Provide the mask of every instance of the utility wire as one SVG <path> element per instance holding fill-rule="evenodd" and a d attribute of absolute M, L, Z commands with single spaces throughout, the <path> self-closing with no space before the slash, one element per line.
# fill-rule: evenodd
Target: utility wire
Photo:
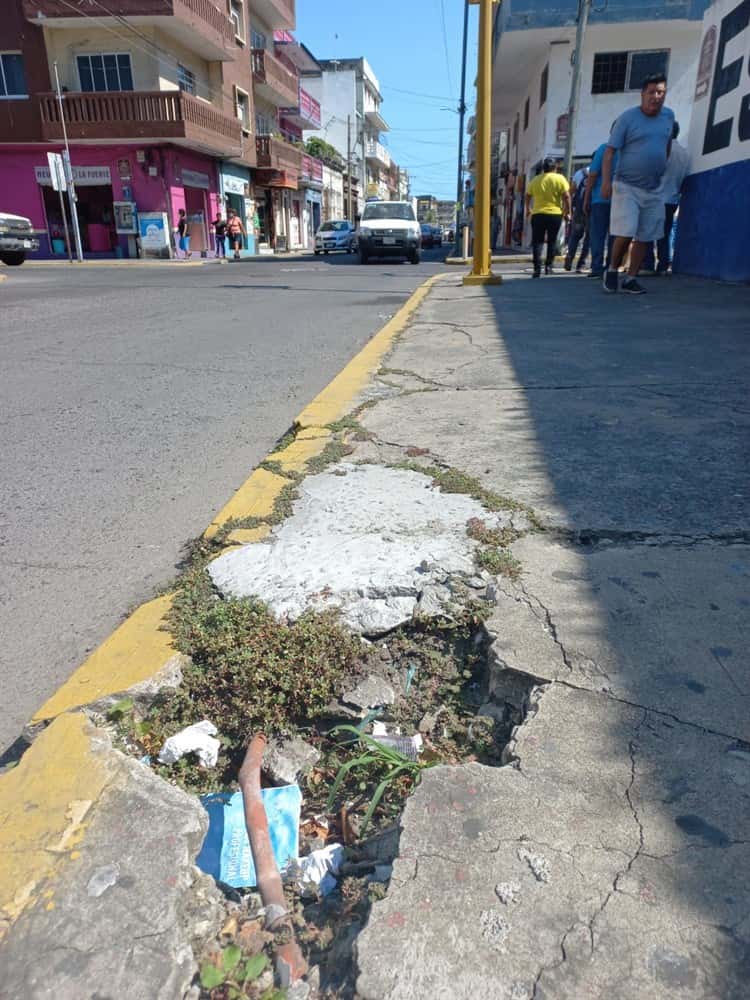
<path fill-rule="evenodd" d="M 447 32 L 446 23 L 445 4 L 445 0 L 440 0 L 440 4 L 442 24 L 442 29 L 447 76 L 447 80 L 449 88 L 452 92 L 454 91 L 451 73 Z"/>

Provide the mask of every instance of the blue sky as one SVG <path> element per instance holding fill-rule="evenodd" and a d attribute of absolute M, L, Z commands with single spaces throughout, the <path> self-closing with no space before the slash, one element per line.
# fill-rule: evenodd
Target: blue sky
<path fill-rule="evenodd" d="M 382 138 L 397 162 L 412 173 L 412 195 L 432 194 L 439 198 L 456 199 L 458 115 L 464 1 L 460 0 L 380 0 L 364 4 L 359 0 L 297 0 L 297 37 L 318 59 L 366 57 L 380 82 L 383 101 L 381 111 L 392 130 Z M 470 7 L 469 55 L 467 77 L 468 115 L 473 112 L 476 65 L 476 31 L 478 7 Z"/>

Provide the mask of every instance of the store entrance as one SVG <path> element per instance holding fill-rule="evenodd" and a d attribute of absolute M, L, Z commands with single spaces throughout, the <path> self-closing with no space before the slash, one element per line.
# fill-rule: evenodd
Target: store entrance
<path fill-rule="evenodd" d="M 113 193 L 111 185 L 98 185 L 92 186 L 76 185 L 78 215 L 82 246 L 84 253 L 105 255 L 114 253 L 118 243 L 115 227 L 113 204 Z M 43 194 L 45 210 L 53 253 L 62 255 L 66 254 L 63 223 L 60 208 L 59 194 L 50 187 L 43 186 Z"/>
<path fill-rule="evenodd" d="M 190 238 L 190 248 L 192 252 L 209 250 L 206 228 L 206 202 L 204 189 L 185 186 L 184 189 L 186 213 Z"/>

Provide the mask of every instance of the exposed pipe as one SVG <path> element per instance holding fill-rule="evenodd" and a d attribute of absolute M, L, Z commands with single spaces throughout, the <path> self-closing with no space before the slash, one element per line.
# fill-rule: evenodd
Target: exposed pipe
<path fill-rule="evenodd" d="M 265 918 L 266 929 L 275 932 L 287 928 L 290 935 L 289 940 L 277 946 L 276 955 L 276 969 L 283 988 L 299 980 L 307 971 L 307 964 L 296 941 L 290 916 L 288 911 L 281 878 L 274 856 L 269 833 L 267 817 L 261 794 L 260 772 L 266 741 L 265 735 L 259 734 L 254 737 L 249 746 L 238 777 L 239 784 L 243 797 L 246 824 L 257 877 L 257 885 L 266 911 Z"/>

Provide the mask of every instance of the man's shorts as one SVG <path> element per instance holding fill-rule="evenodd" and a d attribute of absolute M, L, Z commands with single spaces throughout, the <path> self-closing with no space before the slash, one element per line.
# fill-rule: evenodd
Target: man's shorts
<path fill-rule="evenodd" d="M 610 229 L 610 235 L 624 237 L 647 243 L 661 239 L 664 235 L 665 213 L 665 205 L 660 193 L 633 186 L 616 179 L 612 186 Z"/>

